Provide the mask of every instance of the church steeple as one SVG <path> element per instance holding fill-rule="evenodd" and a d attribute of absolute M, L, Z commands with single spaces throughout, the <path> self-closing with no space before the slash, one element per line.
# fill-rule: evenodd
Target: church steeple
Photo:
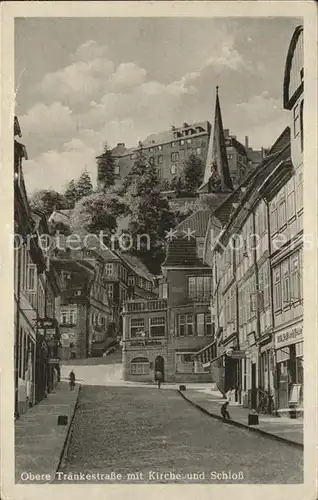
<path fill-rule="evenodd" d="M 233 185 L 230 173 L 227 156 L 221 111 L 219 99 L 218 86 L 216 88 L 216 96 L 215 113 L 213 135 L 211 132 L 205 170 L 204 181 L 202 187 L 209 183 L 211 184 L 211 189 L 208 191 L 222 191 L 233 190 Z"/>

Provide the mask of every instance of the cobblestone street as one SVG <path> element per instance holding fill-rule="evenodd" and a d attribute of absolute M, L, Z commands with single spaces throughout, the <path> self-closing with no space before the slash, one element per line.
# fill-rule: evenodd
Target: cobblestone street
<path fill-rule="evenodd" d="M 67 462 L 61 472 L 68 473 L 112 474 L 111 472 L 122 475 L 120 482 L 130 482 L 134 479 L 127 474 L 137 473 L 134 481 L 147 482 L 259 483 L 302 483 L 302 451 L 245 430 L 231 427 L 203 414 L 185 402 L 175 390 L 164 390 L 160 391 L 156 388 L 104 387 L 82 387 Z M 160 473 L 180 473 L 181 478 L 160 477 Z M 68 482 L 61 473 L 59 483 Z M 224 473 L 217 477 L 213 472 Z"/>

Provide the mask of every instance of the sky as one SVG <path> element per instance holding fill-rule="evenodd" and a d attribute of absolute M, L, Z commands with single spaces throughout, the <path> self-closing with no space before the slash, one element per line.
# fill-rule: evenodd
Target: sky
<path fill-rule="evenodd" d="M 302 22 L 296 18 L 157 18 L 17 18 L 15 22 L 15 75 L 16 109 L 23 135 L 19 140 L 25 144 L 29 158 L 23 166 L 27 190 L 29 194 L 38 189 L 63 189 L 66 183 L 87 169 L 96 183 L 96 158 L 102 151 L 105 143 L 112 147 L 123 141 L 130 148 L 150 134 L 170 129 L 172 125 L 181 126 L 183 122 L 214 121 L 215 88 L 218 84 L 224 126 L 243 143 L 247 134 L 251 148 L 270 147 L 289 122 L 289 116 L 282 106 L 282 90 L 285 61 L 291 37 L 296 26 Z"/>

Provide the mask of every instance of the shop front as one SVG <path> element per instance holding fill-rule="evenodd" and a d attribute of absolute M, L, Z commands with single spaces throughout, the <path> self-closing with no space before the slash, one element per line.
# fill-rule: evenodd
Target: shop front
<path fill-rule="evenodd" d="M 303 326 L 301 323 L 276 332 L 275 337 L 276 371 L 275 375 L 276 383 L 277 403 L 278 409 L 297 408 L 302 408 L 303 404 L 303 359 Z"/>

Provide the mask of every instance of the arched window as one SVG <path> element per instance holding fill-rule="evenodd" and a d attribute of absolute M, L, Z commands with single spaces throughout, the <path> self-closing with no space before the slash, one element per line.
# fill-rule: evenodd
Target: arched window
<path fill-rule="evenodd" d="M 137 357 L 131 360 L 131 369 L 130 371 L 132 375 L 145 375 L 149 374 L 150 364 L 148 359 L 144 357 Z"/>
<path fill-rule="evenodd" d="M 303 151 L 303 145 L 304 141 L 303 132 L 303 108 L 304 100 L 302 100 L 300 106 L 300 135 L 301 147 L 301 151 Z"/>

